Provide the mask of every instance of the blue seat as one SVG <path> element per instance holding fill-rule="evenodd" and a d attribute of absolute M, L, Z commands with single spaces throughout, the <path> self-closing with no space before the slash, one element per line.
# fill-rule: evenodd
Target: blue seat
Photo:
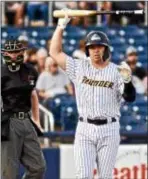
<path fill-rule="evenodd" d="M 75 46 L 69 45 L 64 45 L 64 53 L 65 51 L 68 55 L 72 55 L 73 51 L 75 50 L 74 47 Z"/>
<path fill-rule="evenodd" d="M 5 32 L 7 32 L 8 36 L 7 35 L 6 39 L 9 39 L 13 37 L 14 38 L 18 38 L 21 34 L 21 30 L 19 28 L 11 27 L 6 27 L 8 28 L 4 27 L 2 29 L 2 33 Z"/>
<path fill-rule="evenodd" d="M 70 94 L 60 94 L 62 95 L 58 95 L 53 98 L 48 100 L 47 103 L 47 108 L 51 111 L 52 111 L 53 114 L 55 119 L 55 124 L 59 126 L 62 126 L 63 124 L 64 116 L 64 114 L 66 119 L 67 117 L 67 116 L 69 113 L 70 112 L 65 110 L 67 110 L 68 107 L 71 107 L 75 112 L 76 106 L 76 102 L 74 97 L 69 95 Z M 66 111 L 66 113 L 64 112 Z M 71 114 L 72 116 L 72 113 Z"/>
<path fill-rule="evenodd" d="M 147 134 L 147 126 L 144 124 L 140 124 L 142 125 L 135 125 L 132 130 L 131 132 L 135 134 Z"/>
<path fill-rule="evenodd" d="M 61 117 L 60 121 L 61 119 L 61 124 L 62 130 L 68 130 L 66 131 L 71 130 L 75 130 L 78 119 L 78 114 L 77 109 L 75 105 L 71 105 L 67 107 L 65 106 L 63 106 L 61 112 Z"/>
<path fill-rule="evenodd" d="M 122 126 L 121 131 L 122 133 L 130 135 L 132 134 L 133 135 L 140 135 L 147 134 L 147 126 L 144 124 L 134 124 L 136 125 L 132 125 Z"/>
<path fill-rule="evenodd" d="M 100 31 L 107 32 L 108 30 L 109 29 L 105 26 L 96 26 L 92 25 L 94 26 L 88 26 L 87 29 L 88 33 L 89 32 L 93 30 L 94 31 Z"/>
<path fill-rule="evenodd" d="M 120 43 L 115 45 L 114 43 L 114 49 L 117 53 L 121 53 L 125 54 L 126 48 L 127 50 L 127 45 L 126 44 L 122 44 Z"/>
<path fill-rule="evenodd" d="M 54 116 L 55 122 L 56 125 L 60 126 L 61 122 L 60 124 L 61 110 L 62 103 L 61 105 L 61 99 L 57 97 L 56 97 L 54 98 L 53 98 L 49 100 L 48 100 L 47 104 L 47 108 L 52 112 Z"/>
<path fill-rule="evenodd" d="M 145 106 L 140 106 L 139 114 L 140 113 L 142 115 L 147 115 L 148 112 L 146 104 Z"/>
<path fill-rule="evenodd" d="M 28 36 L 32 38 L 33 37 L 35 37 L 39 39 L 44 39 L 48 40 L 52 35 L 54 30 L 52 28 L 50 31 L 48 27 L 33 27 L 31 28 L 26 28 L 26 33 L 27 31 Z"/>
<path fill-rule="evenodd" d="M 111 42 L 111 43 L 113 46 L 124 45 L 125 43 L 125 39 L 121 37 L 115 37 Z M 121 46 L 121 48 L 122 48 L 122 47 Z"/>
<path fill-rule="evenodd" d="M 122 115 L 120 119 L 120 123 L 123 127 L 124 126 L 128 125 L 131 120 L 131 118 L 127 116 Z"/>
<path fill-rule="evenodd" d="M 61 126 L 63 130 L 73 130 L 75 129 L 78 118 L 78 114 L 76 102 L 74 97 L 67 94 L 63 95 L 61 97 L 62 104 L 61 111 L 61 115 L 60 120 Z"/>
<path fill-rule="evenodd" d="M 138 39 L 136 36 L 135 41 L 135 45 L 139 46 L 137 45 L 147 46 L 148 44 L 148 40 L 146 40 L 147 38 L 147 36 L 143 36 L 142 38 L 141 35 Z"/>
<path fill-rule="evenodd" d="M 78 38 L 84 38 L 85 37 L 87 32 L 86 29 L 83 29 L 79 27 L 75 27 L 70 25 L 69 24 L 65 30 L 68 36 L 68 38 L 73 38 L 81 40 Z"/>

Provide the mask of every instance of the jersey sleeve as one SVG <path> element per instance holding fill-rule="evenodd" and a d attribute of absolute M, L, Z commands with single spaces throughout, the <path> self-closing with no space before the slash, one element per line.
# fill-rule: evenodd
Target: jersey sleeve
<path fill-rule="evenodd" d="M 79 67 L 80 67 L 81 61 L 80 59 L 75 59 L 69 56 L 67 56 L 66 63 L 66 73 L 70 79 L 70 80 L 74 82 L 76 78 Z"/>

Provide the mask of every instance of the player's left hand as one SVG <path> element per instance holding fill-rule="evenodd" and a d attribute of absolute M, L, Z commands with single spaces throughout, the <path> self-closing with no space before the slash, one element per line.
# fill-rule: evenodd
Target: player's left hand
<path fill-rule="evenodd" d="M 68 11 L 70 11 L 70 9 L 64 8 L 60 11 L 63 11 L 65 15 L 65 17 L 63 18 L 59 18 L 58 22 L 58 26 L 62 29 L 65 29 L 67 25 L 71 19 L 72 18 L 68 17 Z"/>
<path fill-rule="evenodd" d="M 131 80 L 131 72 L 132 74 L 131 69 L 129 66 L 126 62 L 121 62 L 121 63 L 118 67 L 118 69 L 123 79 L 124 83 L 129 83 Z"/>

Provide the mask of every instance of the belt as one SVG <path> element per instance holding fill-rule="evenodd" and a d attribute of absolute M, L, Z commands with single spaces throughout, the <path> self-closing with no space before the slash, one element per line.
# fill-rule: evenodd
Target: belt
<path fill-rule="evenodd" d="M 17 113 L 13 113 L 10 118 L 15 119 L 23 120 L 29 117 L 29 113 L 27 112 L 15 112 Z"/>
<path fill-rule="evenodd" d="M 95 119 L 97 118 L 93 119 L 87 118 L 87 122 L 91 124 L 98 125 L 103 125 L 109 123 L 107 119 L 99 119 L 101 118 Z M 117 120 L 115 118 L 111 118 L 111 122 L 116 122 Z M 82 117 L 81 117 L 78 119 L 82 122 L 84 122 L 84 118 Z"/>

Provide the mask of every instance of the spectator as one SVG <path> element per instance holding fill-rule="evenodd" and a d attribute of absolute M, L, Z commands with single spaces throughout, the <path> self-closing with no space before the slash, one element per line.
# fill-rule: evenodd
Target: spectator
<path fill-rule="evenodd" d="M 112 2 L 105 1 L 101 3 L 101 8 L 99 9 L 106 11 L 111 11 L 112 9 Z M 112 15 L 108 15 L 104 14 L 105 15 L 101 15 L 101 21 L 103 25 L 107 25 L 105 24 L 110 25 L 111 23 L 111 19 Z"/>
<path fill-rule="evenodd" d="M 96 10 L 97 9 L 96 2 L 89 2 L 83 1 L 79 1 L 78 4 L 78 9 L 83 10 Z M 96 18 L 97 20 L 96 16 L 91 16 L 93 17 L 89 17 L 85 18 L 86 17 L 79 19 L 81 20 L 80 25 L 87 26 L 96 24 Z"/>
<path fill-rule="evenodd" d="M 12 26 L 13 26 L 13 25 L 18 27 L 23 26 L 24 22 L 25 9 L 24 2 L 5 2 L 5 14 L 6 24 Z"/>
<path fill-rule="evenodd" d="M 144 77 L 146 76 L 146 72 L 145 72 L 144 68 L 140 67 L 137 66 L 138 58 L 137 50 L 133 47 L 128 47 L 126 51 L 126 61 L 130 67 L 132 71 L 133 79 L 133 83 L 136 90 L 136 93 L 140 94 L 144 94 L 145 92 L 145 88 L 143 82 Z"/>
<path fill-rule="evenodd" d="M 145 87 L 143 81 L 141 81 L 138 77 L 133 75 L 132 79 L 134 87 L 135 87 L 137 95 L 138 94 L 145 94 Z"/>
<path fill-rule="evenodd" d="M 29 21 L 31 25 L 47 25 L 48 23 L 48 2 L 43 2 L 45 1 L 41 2 L 42 1 L 38 2 L 40 1 L 34 2 L 34 1 L 32 2 L 28 2 L 27 5 L 27 14 L 29 18 Z"/>
<path fill-rule="evenodd" d="M 132 73 L 135 77 L 136 76 L 141 80 L 143 80 L 146 75 L 146 72 L 144 68 L 143 67 L 139 67 L 137 66 L 138 58 L 137 50 L 133 47 L 128 47 L 126 51 L 126 61 L 130 67 L 132 71 Z"/>
<path fill-rule="evenodd" d="M 25 63 L 29 63 L 29 64 L 33 65 L 36 70 L 38 69 L 37 64 L 37 57 L 36 52 L 37 54 L 37 49 L 35 48 L 30 48 L 32 49 L 28 49 L 25 54 L 24 61 Z"/>
<path fill-rule="evenodd" d="M 47 100 L 47 99 L 55 97 L 56 95 L 68 93 L 71 94 L 73 94 L 72 86 L 70 81 L 64 73 L 53 60 L 51 57 L 47 57 L 46 59 L 45 66 L 45 71 L 41 73 L 38 79 L 36 87 L 38 91 L 39 96 L 42 102 L 42 100 Z"/>
<path fill-rule="evenodd" d="M 67 2 L 53 1 L 53 5 L 54 7 L 52 8 L 60 10 L 64 8 L 67 8 Z"/>
<path fill-rule="evenodd" d="M 73 57 L 78 59 L 82 59 L 86 57 L 85 48 L 85 40 L 80 40 L 79 45 L 79 49 L 77 49 L 74 51 L 72 55 Z"/>
<path fill-rule="evenodd" d="M 41 48 L 37 51 L 36 56 L 37 62 L 37 66 L 38 70 L 37 68 L 38 73 L 42 73 L 44 70 L 45 66 L 45 62 L 46 58 L 48 55 L 47 50 L 45 48 Z"/>
<path fill-rule="evenodd" d="M 70 25 L 75 26 L 83 25 L 82 22 L 83 24 L 82 19 L 84 18 L 80 17 L 82 18 L 76 17 L 78 18 L 72 18 L 70 22 Z"/>
<path fill-rule="evenodd" d="M 75 9 L 77 9 L 77 2 L 72 1 L 70 2 L 64 2 L 54 1 L 53 3 L 54 9 L 59 9 L 60 10 L 64 8 Z"/>
<path fill-rule="evenodd" d="M 71 1 L 66 3 L 67 7 L 67 8 L 72 9 L 77 9 L 78 7 L 78 2 Z"/>

